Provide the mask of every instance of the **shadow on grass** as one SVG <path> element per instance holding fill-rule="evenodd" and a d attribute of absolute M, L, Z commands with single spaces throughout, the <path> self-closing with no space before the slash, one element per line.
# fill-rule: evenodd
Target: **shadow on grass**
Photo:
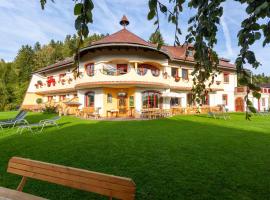
<path fill-rule="evenodd" d="M 136 199 L 143 200 L 214 199 L 265 199 L 269 198 L 270 168 L 269 158 L 270 154 L 270 135 L 254 131 L 249 131 L 236 128 L 226 127 L 221 124 L 212 124 L 217 122 L 192 116 L 186 118 L 182 117 L 162 120 L 114 122 L 102 121 L 92 121 L 78 120 L 72 123 L 70 118 L 64 118 L 60 123 L 66 123 L 61 129 L 49 128 L 41 134 L 34 135 L 29 133 L 11 135 L 7 138 L 0 139 L 0 172 L 1 176 L 0 185 L 5 187 L 16 188 L 20 177 L 6 173 L 7 161 L 13 156 L 19 156 L 59 164 L 133 178 L 137 186 Z M 30 179 L 24 191 L 51 199 L 108 199 L 92 194 Z"/>

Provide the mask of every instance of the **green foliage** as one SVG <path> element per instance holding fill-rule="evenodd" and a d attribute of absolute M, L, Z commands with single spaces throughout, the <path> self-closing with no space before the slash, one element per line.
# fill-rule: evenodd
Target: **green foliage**
<path fill-rule="evenodd" d="M 37 98 L 36 101 L 37 104 L 41 104 L 43 102 L 42 99 L 43 98 Z"/>
<path fill-rule="evenodd" d="M 221 4 L 227 0 L 204 1 L 206 0 L 189 0 L 188 7 L 196 10 L 196 14 L 190 18 L 188 22 L 190 25 L 186 39 L 186 43 L 193 43 L 195 51 L 194 58 L 196 62 L 193 74 L 195 77 L 193 80 L 194 83 L 193 92 L 198 99 L 202 99 L 213 82 L 218 72 L 217 68 L 219 61 L 217 53 L 213 50 L 217 41 L 216 35 L 218 30 L 218 26 L 223 13 L 223 4 Z M 257 60 L 254 52 L 250 48 L 257 40 L 263 39 L 262 47 L 270 42 L 270 24 L 269 20 L 270 16 L 270 4 L 269 0 L 262 0 L 258 1 L 252 0 L 234 0 L 246 6 L 247 17 L 241 22 L 241 29 L 238 34 L 238 44 L 240 47 L 240 52 L 238 57 L 235 61 L 238 73 L 242 75 L 241 80 L 241 84 L 253 88 L 255 85 L 249 81 L 248 75 L 244 69 L 244 64 L 249 63 L 254 69 L 258 68 L 260 64 Z M 179 45 L 178 37 L 177 35 L 182 33 L 179 27 L 179 21 L 178 16 L 183 10 L 183 5 L 186 0 L 168 0 L 166 5 L 157 0 L 148 0 L 149 6 L 148 20 L 156 19 L 154 23 L 159 31 L 159 14 L 164 14 L 168 19 L 168 23 L 175 25 L 175 45 Z M 205 82 L 211 77 L 212 81 L 209 85 L 205 85 Z M 254 94 L 258 96 L 256 92 Z"/>
<path fill-rule="evenodd" d="M 157 31 L 157 32 L 152 33 L 149 39 L 149 43 L 150 41 L 151 43 L 161 45 L 159 46 L 165 45 L 165 42 L 161 33 L 159 32 L 161 31 Z"/>
<path fill-rule="evenodd" d="M 41 46 L 39 42 L 35 42 L 34 47 L 28 45 L 24 45 L 20 48 L 14 61 L 10 63 L 6 63 L 2 60 L 0 60 L 0 110 L 9 110 L 14 109 L 20 106 L 24 97 L 24 96 L 29 84 L 32 72 L 39 69 L 47 66 L 65 58 L 73 56 L 76 52 L 77 45 L 79 40 L 78 36 L 74 35 L 73 36 L 67 35 L 64 42 L 51 40 L 52 41 L 48 44 Z M 82 45 L 83 46 L 87 46 L 92 42 L 102 38 L 106 35 L 103 35 L 94 34 L 87 37 Z"/>
<path fill-rule="evenodd" d="M 57 113 L 57 108 L 54 106 L 45 106 L 44 110 L 43 111 L 44 114 L 53 114 Z"/>

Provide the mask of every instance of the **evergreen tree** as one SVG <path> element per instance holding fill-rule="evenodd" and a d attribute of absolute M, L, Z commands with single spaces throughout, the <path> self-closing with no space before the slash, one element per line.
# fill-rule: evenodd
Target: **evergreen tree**
<path fill-rule="evenodd" d="M 158 44 L 162 46 L 163 45 L 165 45 L 165 42 L 161 33 L 159 32 L 161 31 L 157 31 L 153 33 L 152 33 L 149 39 L 149 43 L 150 42 L 154 44 Z"/>

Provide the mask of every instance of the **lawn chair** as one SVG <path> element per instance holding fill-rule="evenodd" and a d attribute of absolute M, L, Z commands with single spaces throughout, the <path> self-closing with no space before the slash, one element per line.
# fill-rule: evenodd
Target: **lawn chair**
<path fill-rule="evenodd" d="M 0 121 L 0 128 L 3 130 L 4 127 L 7 127 L 12 125 L 12 128 L 14 128 L 16 124 L 29 124 L 27 120 L 25 118 L 27 114 L 27 111 L 20 111 L 14 119 L 12 119 L 4 121 Z"/>
<path fill-rule="evenodd" d="M 23 130 L 27 129 L 33 133 L 34 132 L 32 128 L 41 128 L 39 132 L 42 132 L 44 128 L 44 127 L 49 126 L 55 126 L 59 128 L 59 124 L 58 126 L 57 122 L 61 117 L 59 116 L 57 116 L 51 119 L 48 119 L 42 120 L 38 123 L 30 124 L 29 123 L 18 127 L 17 131 L 15 132 L 18 133 L 19 131 L 20 135 L 23 131 Z"/>
<path fill-rule="evenodd" d="M 213 118 L 216 119 L 217 118 L 215 113 L 211 112 L 208 112 L 208 116 Z"/>

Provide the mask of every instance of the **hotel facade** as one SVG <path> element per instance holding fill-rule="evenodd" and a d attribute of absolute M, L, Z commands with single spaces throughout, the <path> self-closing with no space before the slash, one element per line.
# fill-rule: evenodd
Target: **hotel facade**
<path fill-rule="evenodd" d="M 192 96 L 191 91 L 193 85 L 192 76 L 193 67 L 195 63 L 193 57 L 194 50 L 192 46 L 163 46 L 158 50 L 155 45 L 144 40 L 128 30 L 126 27 L 129 22 L 125 16 L 120 23 L 123 27 L 123 29 L 100 40 L 92 43 L 88 46 L 80 50 L 79 69 L 79 77 L 74 77 L 72 72 L 75 67 L 74 58 L 67 58 L 52 65 L 43 68 L 33 73 L 31 80 L 22 105 L 23 109 L 34 109 L 45 104 L 51 104 L 64 107 L 67 114 L 73 114 L 75 109 L 93 108 L 97 112 L 104 117 L 111 113 L 109 112 L 117 111 L 120 117 L 139 117 L 143 109 L 156 108 L 164 109 L 181 108 L 187 108 L 195 106 Z M 244 111 L 244 105 L 243 96 L 237 94 L 237 77 L 235 65 L 229 63 L 229 60 L 221 58 L 219 62 L 219 68 L 220 72 L 216 78 L 204 101 L 202 101 L 202 105 L 212 107 L 223 105 L 230 111 Z M 267 105 L 264 104 L 267 108 L 269 99 L 267 99 Z M 239 98 L 242 98 L 241 103 Z"/>

